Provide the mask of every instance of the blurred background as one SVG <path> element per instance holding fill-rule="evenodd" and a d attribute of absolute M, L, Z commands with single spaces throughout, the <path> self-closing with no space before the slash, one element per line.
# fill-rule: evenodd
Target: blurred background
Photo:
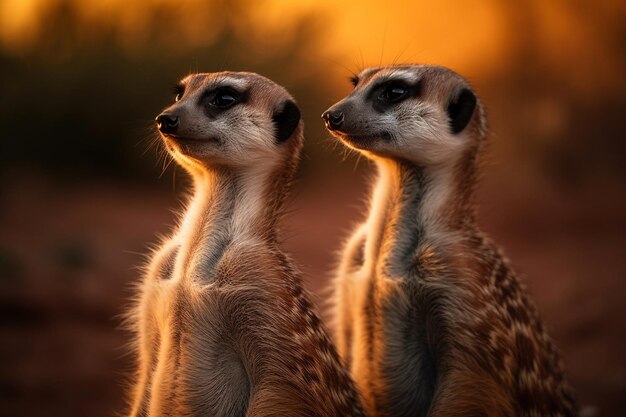
<path fill-rule="evenodd" d="M 608 0 L 590 2 L 553 0 L 459 2 L 455 1 L 248 1 L 0 0 L 0 416 L 110 416 L 124 411 L 124 391 L 134 362 L 124 347 L 130 335 L 120 328 L 120 315 L 129 307 L 144 255 L 172 225 L 188 182 L 185 173 L 160 157 L 152 118 L 173 100 L 172 87 L 179 78 L 193 71 L 254 70 L 286 86 L 298 100 L 305 118 L 307 142 L 289 216 L 284 220 L 286 246 L 300 263 L 321 309 L 325 303 L 324 292 L 342 241 L 363 215 L 371 166 L 344 151 L 326 133 L 318 115 L 352 89 L 346 78 L 364 67 L 384 63 L 434 63 L 449 66 L 469 78 L 486 105 L 492 132 L 478 199 L 481 225 L 502 245 L 527 284 L 559 346 L 582 405 L 593 407 L 599 416 L 623 416 L 626 387 L 626 138 L 623 132 L 626 97 L 626 3 Z"/>

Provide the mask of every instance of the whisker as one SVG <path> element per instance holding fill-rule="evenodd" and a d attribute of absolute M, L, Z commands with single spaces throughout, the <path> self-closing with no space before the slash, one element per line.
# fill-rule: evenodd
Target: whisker
<path fill-rule="evenodd" d="M 382 48 L 379 62 L 379 66 L 382 66 L 384 55 L 386 39 L 387 31 L 388 24 L 386 23 L 384 27 L 383 37 L 382 44 Z"/>

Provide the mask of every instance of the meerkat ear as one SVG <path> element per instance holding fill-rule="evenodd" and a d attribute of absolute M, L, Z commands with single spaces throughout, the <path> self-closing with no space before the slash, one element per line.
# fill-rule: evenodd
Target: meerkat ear
<path fill-rule="evenodd" d="M 272 118 L 276 131 L 276 139 L 278 143 L 283 142 L 291 136 L 297 127 L 300 121 L 301 115 L 299 108 L 292 100 L 286 100 L 276 106 Z"/>
<path fill-rule="evenodd" d="M 450 127 L 453 134 L 457 134 L 464 130 L 467 125 L 470 121 L 476 106 L 477 100 L 475 95 L 467 88 L 463 88 L 448 104 L 447 111 L 450 123 Z"/>

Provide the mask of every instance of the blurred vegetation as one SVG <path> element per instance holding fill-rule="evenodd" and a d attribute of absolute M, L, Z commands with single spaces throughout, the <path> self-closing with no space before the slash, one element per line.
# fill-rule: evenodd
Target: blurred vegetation
<path fill-rule="evenodd" d="M 499 69 L 497 79 L 489 79 L 486 87 L 494 98 L 512 113 L 500 115 L 499 128 L 495 133 L 499 140 L 506 140 L 516 158 L 532 163 L 542 176 L 556 180 L 565 187 L 585 182 L 596 183 L 604 179 L 626 181 L 626 142 L 622 140 L 624 112 L 626 105 L 626 24 L 626 8 L 607 0 L 590 3 L 562 0 L 547 3 L 537 0 L 533 0 L 522 4 L 504 1 L 498 2 L 508 33 L 507 49 L 511 51 L 510 57 Z"/>
<path fill-rule="evenodd" d="M 308 16 L 294 25 L 295 31 L 282 42 L 280 47 L 260 54 L 251 43 L 235 30 L 231 17 L 239 14 L 247 2 L 239 1 L 199 3 L 193 6 L 211 17 L 205 24 L 217 26 L 217 33 L 205 42 L 187 42 L 184 32 L 186 17 L 176 3 L 146 4 L 142 13 L 143 31 L 134 39 L 128 39 L 115 22 L 101 21 L 98 27 L 78 14 L 77 2 L 53 2 L 44 12 L 36 40 L 19 51 L 0 50 L 0 76 L 3 91 L 0 97 L 0 139 L 3 150 L 0 154 L 0 161 L 4 167 L 19 166 L 33 167 L 58 176 L 79 180 L 78 175 L 97 175 L 140 179 L 155 178 L 156 151 L 147 147 L 154 133 L 153 117 L 173 99 L 172 88 L 179 78 L 190 72 L 207 72 L 223 70 L 244 70 L 258 72 L 286 86 L 300 103 L 306 121 L 310 126 L 318 122 L 320 96 L 324 93 L 319 87 L 311 88 L 312 66 L 303 65 L 312 54 L 312 32 L 317 30 L 317 16 Z M 308 143 L 319 142 L 320 129 L 307 129 Z"/>

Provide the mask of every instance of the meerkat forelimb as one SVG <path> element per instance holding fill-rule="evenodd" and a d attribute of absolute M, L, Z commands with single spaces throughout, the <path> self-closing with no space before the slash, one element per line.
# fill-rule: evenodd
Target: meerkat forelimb
<path fill-rule="evenodd" d="M 132 401 L 130 416 L 261 416 L 279 415 L 299 417 L 364 416 L 358 394 L 310 300 L 297 268 L 279 246 L 277 228 L 284 200 L 295 170 L 303 140 L 303 128 L 298 107 L 285 89 L 258 74 L 224 72 L 189 75 L 177 87 L 176 102 L 157 117 L 157 124 L 168 152 L 193 178 L 193 193 L 176 229 L 155 253 L 148 267 L 132 321 L 137 333 L 139 368 Z"/>
<path fill-rule="evenodd" d="M 453 71 L 439 66 L 409 65 L 366 69 L 353 79 L 355 90 L 323 114 L 328 129 L 346 145 L 373 160 L 379 173 L 373 189 L 369 214 L 347 245 L 335 280 L 338 348 L 362 394 L 365 410 L 372 416 L 491 416 L 552 417 L 577 415 L 577 409 L 558 354 L 524 288 L 496 246 L 477 229 L 472 200 L 477 169 L 477 159 L 486 137 L 484 109 L 468 83 Z"/>

